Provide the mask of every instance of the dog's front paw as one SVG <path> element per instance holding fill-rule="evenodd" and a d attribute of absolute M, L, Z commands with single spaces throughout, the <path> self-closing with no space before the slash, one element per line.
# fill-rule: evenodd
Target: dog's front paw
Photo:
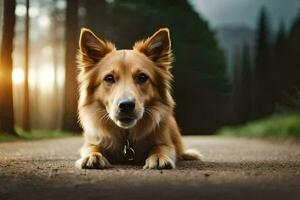
<path fill-rule="evenodd" d="M 96 152 L 92 153 L 89 156 L 83 157 L 78 160 L 77 160 L 75 164 L 77 168 L 82 169 L 104 169 L 109 167 L 110 165 L 110 164 L 106 158 L 100 153 Z"/>
<path fill-rule="evenodd" d="M 171 169 L 175 168 L 175 163 L 169 156 L 162 154 L 153 154 L 147 158 L 144 165 L 143 169 Z"/>

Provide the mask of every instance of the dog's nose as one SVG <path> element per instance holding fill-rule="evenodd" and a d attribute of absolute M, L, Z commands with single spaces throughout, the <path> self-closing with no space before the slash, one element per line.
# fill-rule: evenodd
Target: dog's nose
<path fill-rule="evenodd" d="M 120 112 L 127 113 L 133 112 L 135 108 L 135 102 L 136 101 L 127 99 L 125 100 L 120 101 L 119 106 L 119 108 Z"/>

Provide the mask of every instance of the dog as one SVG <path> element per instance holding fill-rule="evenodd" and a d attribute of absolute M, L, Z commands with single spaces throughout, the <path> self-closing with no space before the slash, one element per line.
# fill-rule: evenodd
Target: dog
<path fill-rule="evenodd" d="M 79 69 L 78 79 L 79 87 L 79 100 L 78 105 L 79 119 L 84 131 L 84 144 L 80 150 L 81 158 L 76 161 L 76 166 L 81 169 L 102 169 L 107 168 L 114 164 L 126 164 L 143 165 L 143 169 L 173 169 L 177 160 L 200 160 L 201 154 L 195 150 L 184 150 L 181 134 L 173 113 L 175 103 L 171 95 L 171 84 L 173 77 L 170 70 L 172 65 L 173 59 L 169 29 L 165 28 L 160 29 L 147 39 L 135 43 L 132 49 L 117 50 L 113 43 L 98 38 L 91 30 L 83 28 L 80 35 L 77 61 Z"/>

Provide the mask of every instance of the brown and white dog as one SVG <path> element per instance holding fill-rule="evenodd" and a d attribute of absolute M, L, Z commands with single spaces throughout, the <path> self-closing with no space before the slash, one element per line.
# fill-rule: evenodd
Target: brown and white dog
<path fill-rule="evenodd" d="M 176 159 L 193 160 L 200 160 L 200 154 L 194 150 L 184 151 L 180 131 L 173 115 L 174 101 L 170 93 L 172 77 L 170 70 L 172 62 L 172 55 L 169 31 L 166 27 L 159 30 L 146 40 L 137 42 L 131 50 L 117 50 L 112 43 L 100 39 L 90 30 L 82 28 L 79 42 L 80 50 L 78 56 L 78 63 L 80 71 L 78 78 L 80 87 L 79 112 L 79 118 L 84 131 L 84 144 L 80 151 L 81 157 L 76 163 L 77 168 L 92 169 L 101 169 L 106 168 L 113 164 L 144 164 L 144 169 L 160 169 L 175 168 Z"/>

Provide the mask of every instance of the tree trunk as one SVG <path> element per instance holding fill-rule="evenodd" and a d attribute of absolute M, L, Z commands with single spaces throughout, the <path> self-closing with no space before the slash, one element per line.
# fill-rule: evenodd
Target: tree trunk
<path fill-rule="evenodd" d="M 66 68 L 65 85 L 64 105 L 63 126 L 63 130 L 68 131 L 81 131 L 77 122 L 77 106 L 78 96 L 76 76 L 77 76 L 76 69 L 76 56 L 78 40 L 78 6 L 79 0 L 67 0 L 66 17 L 66 27 L 65 38 L 66 42 L 65 63 Z"/>
<path fill-rule="evenodd" d="M 30 113 L 29 90 L 29 85 L 28 81 L 29 69 L 29 29 L 30 19 L 29 14 L 30 0 L 26 0 L 26 8 L 25 27 L 25 48 L 24 57 L 25 55 L 24 62 L 24 101 L 23 120 L 23 129 L 26 131 L 30 131 L 31 127 L 30 126 Z"/>
<path fill-rule="evenodd" d="M 55 97 L 59 97 L 60 95 L 58 83 L 59 61 L 58 56 L 61 52 L 60 51 L 60 47 L 59 49 L 58 44 L 60 44 L 59 35 L 58 29 L 59 25 L 57 18 L 58 13 L 57 10 L 56 6 L 57 4 L 57 0 L 53 0 L 52 10 L 51 15 L 52 25 L 51 27 L 53 34 L 51 37 L 52 48 L 55 49 L 57 49 L 53 52 L 53 56 L 54 74 L 55 74 L 54 79 L 54 95 Z M 55 125 L 57 129 L 61 129 L 62 120 L 61 116 L 60 105 L 60 98 L 57 98 L 55 102 L 54 103 L 54 109 L 56 114 L 55 119 Z"/>
<path fill-rule="evenodd" d="M 12 62 L 13 40 L 14 36 L 15 14 L 16 1 L 14 0 L 4 0 L 4 16 L 2 42 L 0 60 L 0 132 L 2 133 L 15 134 L 14 123 L 13 101 L 12 84 L 12 71 L 13 67 Z"/>
<path fill-rule="evenodd" d="M 272 113 L 274 109 L 274 100 L 272 99 L 273 91 L 272 85 L 270 77 L 272 76 L 273 70 L 271 67 L 270 50 L 270 40 L 269 36 L 270 36 L 268 17 L 265 6 L 261 10 L 260 19 L 259 17 L 256 39 L 256 53 L 255 57 L 254 80 L 254 100 L 253 104 L 254 112 L 254 118 L 259 118 L 264 117 Z"/>

